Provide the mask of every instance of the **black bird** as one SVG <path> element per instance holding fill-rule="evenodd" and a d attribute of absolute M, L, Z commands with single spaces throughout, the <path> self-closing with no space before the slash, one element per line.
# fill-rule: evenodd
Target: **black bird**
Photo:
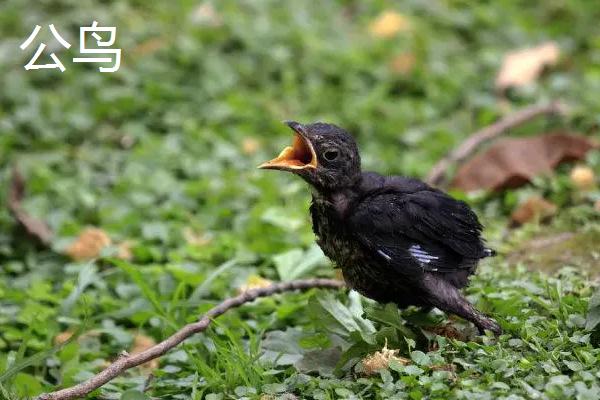
<path fill-rule="evenodd" d="M 498 335 L 503 331 L 496 322 L 474 308 L 461 293 L 460 289 L 467 285 L 469 276 L 475 272 L 479 260 L 494 254 L 493 250 L 486 248 L 481 237 L 482 226 L 468 205 L 416 179 L 398 176 L 383 176 L 373 172 L 362 172 L 359 153 L 355 140 L 348 132 L 334 125 L 320 122 L 304 125 L 290 120 L 287 125 L 294 130 L 295 135 L 292 146 L 286 147 L 275 159 L 261 164 L 259 168 L 283 170 L 299 175 L 312 186 L 312 202 L 310 211 L 317 242 L 327 256 L 339 266 L 348 285 L 365 296 L 382 303 L 395 303 L 402 308 L 412 305 L 428 308 L 436 307 L 446 312 L 455 314 L 474 323 L 482 333 L 486 329 Z"/>

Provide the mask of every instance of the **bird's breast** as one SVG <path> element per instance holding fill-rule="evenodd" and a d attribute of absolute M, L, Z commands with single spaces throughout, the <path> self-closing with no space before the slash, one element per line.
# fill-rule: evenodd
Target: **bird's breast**
<path fill-rule="evenodd" d="M 313 230 L 317 238 L 317 242 L 326 256 L 330 258 L 337 266 L 341 268 L 345 279 L 348 285 L 364 294 L 367 286 L 375 284 L 383 279 L 382 270 L 373 264 L 373 258 L 368 256 L 361 247 L 359 242 L 354 238 L 346 221 L 341 217 L 334 205 L 325 201 L 313 201 L 311 208 L 313 223 Z"/>
<path fill-rule="evenodd" d="M 357 255 L 356 252 L 356 246 L 343 221 L 339 217 L 333 208 L 321 203 L 314 202 L 311 207 L 311 211 L 313 223 L 313 230 L 317 238 L 317 242 L 325 254 L 337 264 L 341 267 L 355 260 Z"/>
<path fill-rule="evenodd" d="M 353 245 L 352 240 L 343 222 L 330 210 L 317 206 L 313 206 L 312 210 L 313 224 L 313 230 L 317 238 L 317 242 L 327 257 L 331 258 L 338 266 L 342 267 L 351 262 L 354 257 Z"/>

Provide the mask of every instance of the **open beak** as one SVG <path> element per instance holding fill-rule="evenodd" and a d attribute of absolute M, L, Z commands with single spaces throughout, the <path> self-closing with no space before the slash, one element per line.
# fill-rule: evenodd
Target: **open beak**
<path fill-rule="evenodd" d="M 317 157 L 313 146 L 306 137 L 302 124 L 292 121 L 287 121 L 286 124 L 294 130 L 295 134 L 292 145 L 285 147 L 277 157 L 258 166 L 258 168 L 265 169 L 275 169 L 292 171 L 317 168 Z"/>

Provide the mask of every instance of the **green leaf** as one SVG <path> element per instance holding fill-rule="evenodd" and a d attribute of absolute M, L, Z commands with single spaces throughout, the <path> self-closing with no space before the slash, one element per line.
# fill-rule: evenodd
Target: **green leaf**
<path fill-rule="evenodd" d="M 304 221 L 297 218 L 292 218 L 289 214 L 289 210 L 279 207 L 269 207 L 263 214 L 261 217 L 261 220 L 267 223 L 269 223 L 280 228 L 284 230 L 296 230 L 301 227 L 304 223 Z"/>
<path fill-rule="evenodd" d="M 79 273 L 76 286 L 66 299 L 63 302 L 61 307 L 63 314 L 68 315 L 79 298 L 83 293 L 85 289 L 99 279 L 98 274 L 98 268 L 93 261 L 83 264 Z"/>
<path fill-rule="evenodd" d="M 314 296 L 309 299 L 309 307 L 311 311 L 311 315 L 314 319 L 316 323 L 324 327 L 330 332 L 347 339 L 352 332 L 357 332 L 366 337 L 370 336 L 371 334 L 375 333 L 375 328 L 372 323 L 361 315 L 354 314 L 349 308 L 344 305 L 331 293 L 321 293 Z"/>
<path fill-rule="evenodd" d="M 589 331 L 593 330 L 597 328 L 600 322 L 600 288 L 594 292 L 589 302 L 587 314 L 586 319 L 585 329 Z"/>
<path fill-rule="evenodd" d="M 40 394 L 43 390 L 42 386 L 38 379 L 30 374 L 22 373 L 17 373 L 12 382 L 15 390 L 19 395 L 23 397 L 27 397 L 34 396 Z"/>
<path fill-rule="evenodd" d="M 311 335 L 303 336 L 300 340 L 299 345 L 304 349 L 325 348 L 331 345 L 331 341 L 327 335 L 319 332 Z"/>
<path fill-rule="evenodd" d="M 18 360 L 14 363 L 0 375 L 0 384 L 5 382 L 26 368 L 40 363 L 44 360 L 50 357 L 74 341 L 88 326 L 89 321 L 85 320 L 68 340 L 51 348 L 36 353 L 26 358 Z"/>
<path fill-rule="evenodd" d="M 268 332 L 262 341 L 261 346 L 263 353 L 261 357 L 262 360 L 276 363 L 278 365 L 291 365 L 300 360 L 306 351 L 301 347 L 299 343 L 303 336 L 303 334 L 301 330 L 297 328 L 288 328 L 284 331 L 280 330 Z"/>
<path fill-rule="evenodd" d="M 327 260 L 320 248 L 316 245 L 312 245 L 308 250 L 304 251 L 300 249 L 293 249 L 283 253 L 273 256 L 273 260 L 275 264 L 278 273 L 281 280 L 287 281 L 310 275 L 310 273 L 318 267 L 325 264 Z"/>
<path fill-rule="evenodd" d="M 413 331 L 406 326 L 404 321 L 401 317 L 399 310 L 395 304 L 389 303 L 390 304 L 382 305 L 378 304 L 367 307 L 366 310 L 367 317 L 372 320 L 394 328 L 404 337 L 415 339 L 416 335 Z"/>
<path fill-rule="evenodd" d="M 565 360 L 564 363 L 571 371 L 577 372 L 582 370 L 583 369 L 583 365 L 580 362 L 571 360 Z"/>
<path fill-rule="evenodd" d="M 320 376 L 332 376 L 338 363 L 341 358 L 342 352 L 338 346 L 323 350 L 317 350 L 308 352 L 298 361 L 293 365 L 297 370 L 304 373 L 318 372 Z"/>
<path fill-rule="evenodd" d="M 422 366 L 427 366 L 431 365 L 431 360 L 429 356 L 421 351 L 417 350 L 411 352 L 411 358 L 417 365 Z"/>
<path fill-rule="evenodd" d="M 336 367 L 336 373 L 345 369 L 347 369 L 357 362 L 362 358 L 375 350 L 374 346 L 362 340 L 355 342 L 344 352 L 340 358 Z"/>
<path fill-rule="evenodd" d="M 110 262 L 124 271 L 139 288 L 146 298 L 153 306 L 156 312 L 166 317 L 167 315 L 163 308 L 155 290 L 148 285 L 148 279 L 143 276 L 138 267 L 124 260 L 112 258 Z"/>
<path fill-rule="evenodd" d="M 123 392 L 120 398 L 120 400 L 148 400 L 149 398 L 144 393 L 137 390 L 128 390 L 124 392 Z"/>
<path fill-rule="evenodd" d="M 424 370 L 414 365 L 408 365 L 404 366 L 404 373 L 408 375 L 420 375 L 424 373 Z"/>
<path fill-rule="evenodd" d="M 209 293 L 211 284 L 220 276 L 233 267 L 237 265 L 238 260 L 234 258 L 222 264 L 208 275 L 201 284 L 194 289 L 193 293 L 189 297 L 188 301 L 193 302 L 197 301 Z"/>

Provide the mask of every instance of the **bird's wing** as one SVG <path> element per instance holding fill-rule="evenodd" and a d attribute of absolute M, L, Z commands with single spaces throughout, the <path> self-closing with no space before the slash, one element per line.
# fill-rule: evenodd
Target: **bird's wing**
<path fill-rule="evenodd" d="M 365 247 L 374 254 L 397 268 L 404 270 L 417 267 L 427 271 L 449 272 L 464 268 L 471 268 L 474 264 L 462 262 L 466 259 L 471 260 L 481 258 L 487 254 L 480 236 L 482 228 L 475 214 L 464 202 L 458 201 L 436 190 L 425 190 L 412 193 L 403 193 L 392 191 L 382 192 L 363 198 L 354 208 L 350 214 L 349 221 L 352 232 Z"/>

